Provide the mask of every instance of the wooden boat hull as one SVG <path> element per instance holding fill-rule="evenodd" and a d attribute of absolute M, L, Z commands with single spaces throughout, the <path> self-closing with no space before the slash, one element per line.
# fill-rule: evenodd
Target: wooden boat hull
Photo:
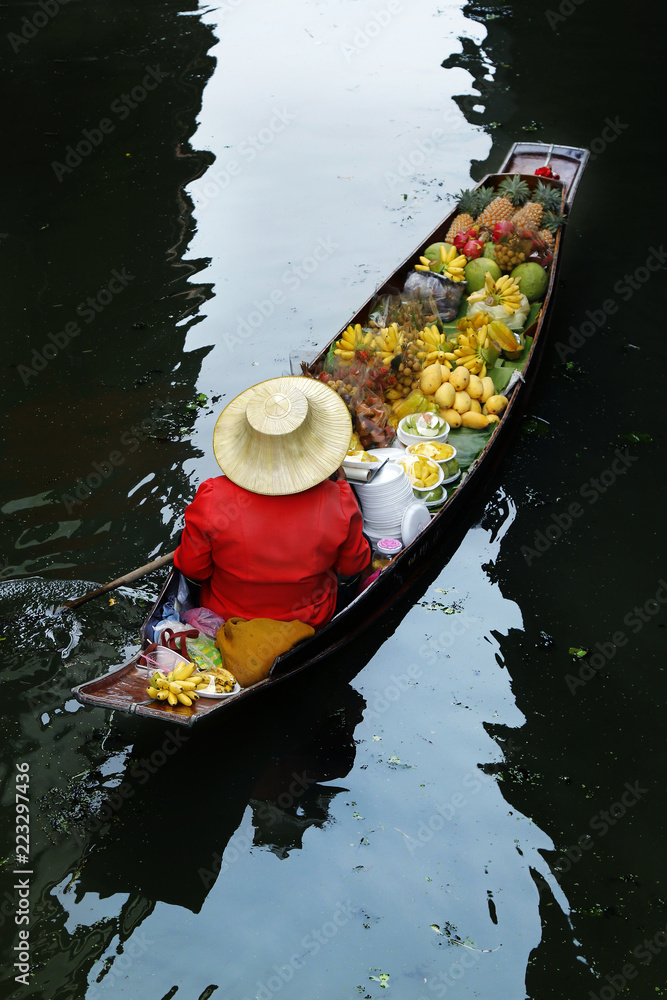
<path fill-rule="evenodd" d="M 127 664 L 72 690 L 80 702 L 143 717 L 189 727 L 245 703 L 247 699 L 309 669 L 323 670 L 325 663 L 369 633 L 390 612 L 401 606 L 409 608 L 409 595 L 418 583 L 423 584 L 434 566 L 440 570 L 470 507 L 470 498 L 481 492 L 502 457 L 523 412 L 544 354 L 544 346 L 561 260 L 562 231 L 558 233 L 548 285 L 539 317 L 525 333 L 534 338 L 522 374 L 499 424 L 462 482 L 420 535 L 401 551 L 377 580 L 317 634 L 276 659 L 268 678 L 223 700 L 200 700 L 190 708 L 154 702 L 146 697 L 147 669 L 140 666 L 141 651 Z M 538 166 L 550 165 L 562 181 L 564 210 L 570 207 L 589 154 L 585 149 L 534 143 L 517 143 L 511 150 L 500 173 L 488 175 L 479 183 L 496 186 L 505 174 L 521 173 L 532 190 L 539 179 L 533 173 Z M 349 324 L 365 324 L 376 296 L 401 288 L 421 252 L 432 243 L 443 239 L 456 212 L 452 211 L 426 238 L 360 308 L 331 340 L 336 340 Z M 176 590 L 176 571 L 172 571 L 147 621 L 156 618 L 163 601 Z M 331 344 L 327 345 L 309 366 L 314 372 L 321 366 Z M 143 645 L 146 650 L 149 640 L 144 630 Z"/>

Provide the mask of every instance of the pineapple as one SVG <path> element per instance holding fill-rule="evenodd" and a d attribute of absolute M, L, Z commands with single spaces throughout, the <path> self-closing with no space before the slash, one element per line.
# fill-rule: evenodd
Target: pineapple
<path fill-rule="evenodd" d="M 518 208 L 528 202 L 530 197 L 530 190 L 526 181 L 522 179 L 518 173 L 510 177 L 506 177 L 500 184 L 498 190 L 501 195 L 507 197 L 517 209 Z"/>
<path fill-rule="evenodd" d="M 513 215 L 512 220 L 519 225 L 531 227 L 539 229 L 542 223 L 544 213 L 556 211 L 560 208 L 561 196 L 560 190 L 539 180 L 531 201 L 522 207 Z"/>
<path fill-rule="evenodd" d="M 459 212 L 451 224 L 445 237 L 445 242 L 452 243 L 454 237 L 459 232 L 469 229 L 474 224 L 474 216 L 477 210 L 477 201 L 476 192 L 468 189 L 460 191 L 458 198 L 458 208 Z"/>
<path fill-rule="evenodd" d="M 539 231 L 538 235 L 544 242 L 547 253 L 553 254 L 555 247 L 555 235 L 550 230 L 545 228 Z"/>
<path fill-rule="evenodd" d="M 545 241 L 548 251 L 552 253 L 555 246 L 555 237 L 559 228 L 566 220 L 565 215 L 557 214 L 549 210 L 544 212 L 542 222 L 543 228 L 539 231 L 539 236 Z"/>
<path fill-rule="evenodd" d="M 510 219 L 515 212 L 515 208 L 510 199 L 503 196 L 497 196 L 490 203 L 478 217 L 476 221 L 482 228 L 491 229 L 499 222 Z"/>
<path fill-rule="evenodd" d="M 500 184 L 495 197 L 488 203 L 475 222 L 483 228 L 491 230 L 499 222 L 510 219 L 516 211 L 528 198 L 530 193 L 527 183 L 518 174 L 511 177 L 506 177 Z"/>

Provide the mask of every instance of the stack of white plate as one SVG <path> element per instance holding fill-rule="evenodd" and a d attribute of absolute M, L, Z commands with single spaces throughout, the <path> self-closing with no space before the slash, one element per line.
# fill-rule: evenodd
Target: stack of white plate
<path fill-rule="evenodd" d="M 404 470 L 393 462 L 389 462 L 367 483 L 354 483 L 353 487 L 358 498 L 362 512 L 365 532 L 372 541 L 384 537 L 401 538 L 401 525 L 406 508 L 415 501 L 411 484 Z"/>

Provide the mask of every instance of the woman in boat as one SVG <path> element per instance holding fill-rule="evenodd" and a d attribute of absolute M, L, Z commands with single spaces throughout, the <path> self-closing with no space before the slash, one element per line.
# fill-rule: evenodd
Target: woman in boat
<path fill-rule="evenodd" d="M 215 425 L 213 448 L 224 475 L 203 482 L 185 513 L 185 528 L 174 558 L 175 565 L 188 579 L 201 584 L 200 603 L 225 618 L 299 620 L 317 629 L 328 623 L 336 611 L 339 577 L 365 577 L 370 571 L 370 547 L 362 532 L 362 517 L 350 484 L 335 477 L 348 450 L 352 430 L 350 414 L 338 394 L 318 380 L 302 376 L 286 376 L 265 381 L 244 391 L 227 405 Z"/>

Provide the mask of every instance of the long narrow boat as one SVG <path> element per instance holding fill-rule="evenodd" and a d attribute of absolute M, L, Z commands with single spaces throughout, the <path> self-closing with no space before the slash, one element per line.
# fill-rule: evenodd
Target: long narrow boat
<path fill-rule="evenodd" d="M 343 649 L 368 634 L 391 609 L 404 602 L 419 583 L 424 581 L 436 562 L 442 568 L 446 543 L 452 538 L 454 528 L 464 517 L 472 496 L 479 494 L 502 456 L 526 404 L 541 361 L 562 257 L 562 230 L 558 230 L 548 282 L 540 310 L 524 333 L 530 346 L 510 392 L 507 409 L 479 453 L 428 525 L 393 559 L 374 582 L 324 628 L 274 661 L 268 678 L 220 700 L 200 699 L 192 707 L 172 706 L 146 698 L 148 668 L 141 663 L 143 655 L 155 647 L 149 642 L 150 626 L 160 619 L 162 605 L 177 592 L 179 573 L 172 571 L 142 630 L 142 649 L 128 663 L 72 690 L 80 702 L 145 718 L 190 727 L 246 702 L 251 697 L 312 668 L 320 670 L 337 656 Z M 536 143 L 515 143 L 499 173 L 486 176 L 479 184 L 496 188 L 505 177 L 520 174 L 532 190 L 537 182 L 536 169 L 547 166 L 559 177 L 562 188 L 562 213 L 567 216 L 589 155 L 586 149 Z M 377 298 L 402 286 L 426 247 L 443 240 L 456 213 L 455 209 L 444 219 L 374 293 L 308 367 L 308 374 L 319 375 L 333 344 L 350 324 L 366 325 Z"/>

